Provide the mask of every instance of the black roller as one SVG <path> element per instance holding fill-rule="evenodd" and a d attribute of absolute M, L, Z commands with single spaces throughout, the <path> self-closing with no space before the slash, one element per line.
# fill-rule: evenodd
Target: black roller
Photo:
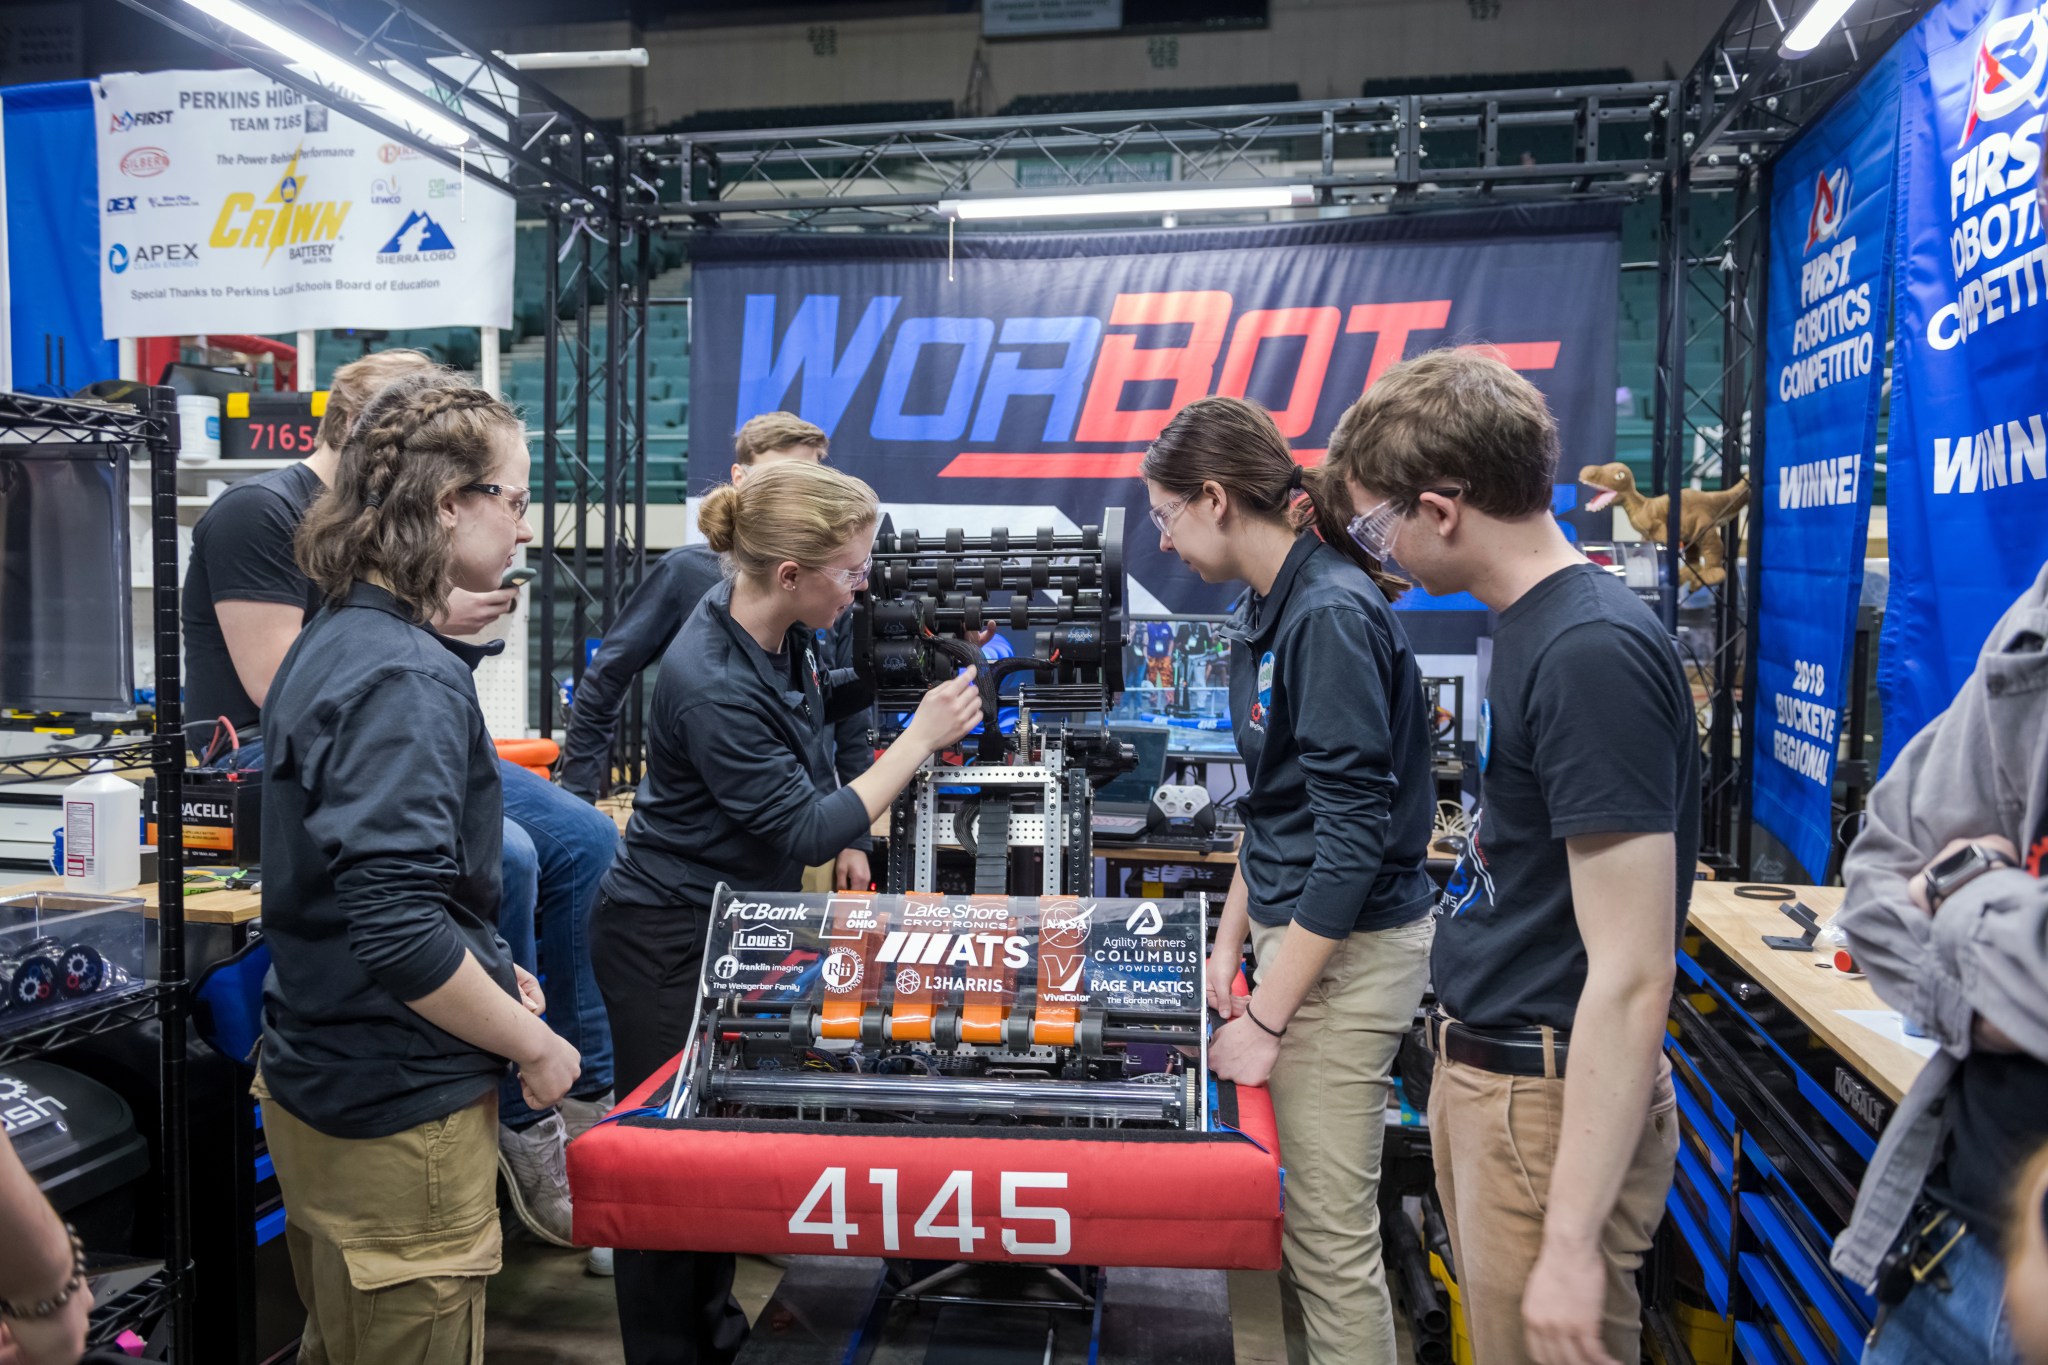
<path fill-rule="evenodd" d="M 948 553 L 957 554 L 963 550 L 965 537 L 962 528 L 948 528 L 945 537 L 946 549 Z"/>
<path fill-rule="evenodd" d="M 997 528 L 992 530 L 989 537 L 992 549 L 999 554 L 1007 553 L 1008 547 L 1009 534 L 1007 528 Z"/>
<path fill-rule="evenodd" d="M 907 554 L 914 554 L 918 551 L 919 543 L 918 533 L 913 529 L 906 529 L 898 534 L 898 543 L 900 551 Z"/>
<path fill-rule="evenodd" d="M 942 560 L 937 567 L 937 582 L 942 590 L 951 591 L 956 585 L 956 563 L 951 560 Z"/>
<path fill-rule="evenodd" d="M 1051 566 L 1044 560 L 1033 560 L 1030 566 L 1030 579 L 1032 588 L 1036 590 L 1042 590 L 1049 586 L 1051 579 Z"/>
<path fill-rule="evenodd" d="M 1011 602 L 1010 620 L 1013 629 L 1022 630 L 1029 629 L 1031 625 L 1031 608 L 1029 599 L 1020 595 Z"/>
<path fill-rule="evenodd" d="M 1100 527 L 1093 525 L 1084 525 L 1082 532 L 1082 539 L 1084 548 L 1091 552 L 1100 548 Z"/>
<path fill-rule="evenodd" d="M 1036 533 L 1036 548 L 1042 551 L 1051 551 L 1054 547 L 1054 529 L 1048 526 L 1041 526 Z"/>
<path fill-rule="evenodd" d="M 1411 1320 L 1415 1325 L 1419 1337 L 1440 1338 L 1449 1331 L 1450 1322 L 1438 1285 L 1430 1273 L 1427 1258 L 1414 1226 L 1399 1208 L 1382 1208 L 1382 1230 L 1386 1260 L 1398 1275 Z"/>
<path fill-rule="evenodd" d="M 1002 590 L 1004 583 L 1004 573 L 1003 566 L 999 561 L 991 559 L 982 564 L 983 587 L 989 594 Z"/>

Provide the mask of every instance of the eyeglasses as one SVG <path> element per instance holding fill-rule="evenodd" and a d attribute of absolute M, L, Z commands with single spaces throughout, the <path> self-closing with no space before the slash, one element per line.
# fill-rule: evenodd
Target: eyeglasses
<path fill-rule="evenodd" d="M 845 589 L 856 589 L 868 579 L 872 564 L 871 556 L 855 568 L 846 569 L 823 566 L 815 566 L 816 570 Z"/>
<path fill-rule="evenodd" d="M 483 495 L 504 498 L 508 509 L 515 519 L 523 519 L 531 503 L 531 491 L 526 489 L 516 489 L 494 483 L 471 483 L 463 485 L 463 490 Z"/>
<path fill-rule="evenodd" d="M 1401 523 L 1414 509 L 1422 494 L 1431 493 L 1448 498 L 1460 497 L 1465 490 L 1455 486 L 1420 489 L 1405 512 L 1394 500 L 1385 501 L 1351 519 L 1347 528 L 1353 541 L 1375 559 L 1384 562 L 1389 558 Z"/>
<path fill-rule="evenodd" d="M 1188 504 L 1189 498 L 1184 497 L 1174 499 L 1166 503 L 1148 509 L 1148 516 L 1157 529 L 1163 534 L 1167 532 L 1170 524 Z"/>

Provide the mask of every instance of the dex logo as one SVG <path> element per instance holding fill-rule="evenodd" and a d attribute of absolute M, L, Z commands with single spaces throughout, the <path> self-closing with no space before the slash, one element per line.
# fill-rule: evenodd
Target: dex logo
<path fill-rule="evenodd" d="M 105 212 L 110 215 L 117 214 L 134 214 L 137 209 L 137 196 L 117 196 L 108 198 L 105 202 Z"/>
<path fill-rule="evenodd" d="M 1848 211 L 1851 183 L 1848 167 L 1841 166 L 1820 173 L 1816 179 L 1813 202 L 1809 217 L 1809 229 L 1805 249 L 1809 254 L 1818 245 L 1838 236 Z"/>
<path fill-rule="evenodd" d="M 1980 122 L 1993 123 L 2029 103 L 2040 107 L 2044 97 L 2044 74 L 2048 74 L 2048 24 L 2038 8 L 1987 23 L 1979 34 L 1977 53 L 1973 62 L 1970 105 L 1960 145 L 1967 145 Z"/>

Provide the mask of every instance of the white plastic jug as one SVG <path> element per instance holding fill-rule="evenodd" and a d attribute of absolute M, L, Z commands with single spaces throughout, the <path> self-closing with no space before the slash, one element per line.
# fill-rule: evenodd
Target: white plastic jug
<path fill-rule="evenodd" d="M 129 891 L 140 882 L 141 814 L 142 788 L 113 774 L 109 761 L 101 760 L 88 775 L 66 788 L 64 795 L 64 872 L 67 888 L 83 892 L 106 893 Z"/>

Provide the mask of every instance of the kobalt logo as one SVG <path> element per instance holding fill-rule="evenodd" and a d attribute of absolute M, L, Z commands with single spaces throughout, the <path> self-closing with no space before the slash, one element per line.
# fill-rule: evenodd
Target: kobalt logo
<path fill-rule="evenodd" d="M 137 196 L 118 196 L 108 198 L 105 203 L 105 213 L 110 214 L 134 214 L 137 209 Z"/>
<path fill-rule="evenodd" d="M 888 933 L 875 956 L 877 963 L 911 963 L 926 965 L 994 967 L 999 953 L 1004 966 L 1019 970 L 1029 963 L 1029 942 L 1021 936 L 991 932 L 954 934 L 896 930 Z"/>
<path fill-rule="evenodd" d="M 1809 231 L 1805 250 L 1810 253 L 1817 245 L 1833 238 L 1839 233 L 1847 214 L 1849 203 L 1850 180 L 1848 168 L 1844 166 L 1820 173 L 1816 180 L 1813 203 L 1809 219 Z"/>
<path fill-rule="evenodd" d="M 1141 903 L 1126 920 L 1125 925 L 1126 930 L 1134 935 L 1147 936 L 1157 935 L 1163 928 L 1163 921 L 1158 907 L 1153 902 L 1147 901 Z"/>
<path fill-rule="evenodd" d="M 864 974 L 864 964 L 859 954 L 853 949 L 839 948 L 828 954 L 821 969 L 821 974 L 827 990 L 836 994 L 849 994 L 858 987 Z"/>
<path fill-rule="evenodd" d="M 779 905 L 767 902 L 750 902 L 734 899 L 727 902 L 722 919 L 738 918 L 747 922 L 770 921 L 805 921 L 808 917 L 808 908 L 801 905 Z"/>
<path fill-rule="evenodd" d="M 110 116 L 109 133 L 125 133 L 142 126 L 167 126 L 172 120 L 172 110 L 132 112 L 124 111 Z"/>
<path fill-rule="evenodd" d="M 122 156 L 118 166 L 123 174 L 132 178 L 149 178 L 162 174 L 171 165 L 169 155 L 160 147 L 137 147 Z"/>
<path fill-rule="evenodd" d="M 2044 101 L 2044 67 L 2048 67 L 2048 27 L 2039 8 L 1988 23 L 1982 31 L 1973 65 L 1970 106 L 1959 146 L 1967 144 L 1980 123 L 1994 122 L 2030 103 L 2037 107 Z"/>

